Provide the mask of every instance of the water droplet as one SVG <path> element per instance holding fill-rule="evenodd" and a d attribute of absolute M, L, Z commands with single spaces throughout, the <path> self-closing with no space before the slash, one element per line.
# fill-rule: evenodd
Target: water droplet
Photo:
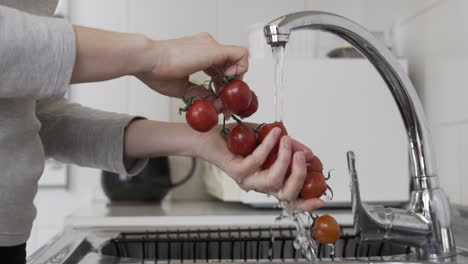
<path fill-rule="evenodd" d="M 327 245 L 330 247 L 330 254 L 333 258 L 335 255 L 335 246 L 336 245 L 332 244 Z"/>

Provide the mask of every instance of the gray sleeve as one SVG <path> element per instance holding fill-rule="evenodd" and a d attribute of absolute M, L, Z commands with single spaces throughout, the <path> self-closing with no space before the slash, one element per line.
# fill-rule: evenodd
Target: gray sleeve
<path fill-rule="evenodd" d="M 76 51 L 75 35 L 72 26 L 63 19 L 36 16 L 21 12 L 17 10 L 0 6 L 0 98 L 27 97 L 38 99 L 50 97 L 61 97 L 65 94 L 73 69 Z"/>
<path fill-rule="evenodd" d="M 117 173 L 121 175 L 134 175 L 140 172 L 146 164 L 147 159 L 141 159 L 134 161 L 125 160 L 124 155 L 124 135 L 125 129 L 131 121 L 139 117 L 122 114 L 107 112 L 93 109 L 77 104 L 68 102 L 67 99 L 50 99 L 39 101 L 37 105 L 36 113 L 41 123 L 40 136 L 43 143 L 46 155 L 62 162 L 71 163 L 81 166 L 97 168 Z"/>

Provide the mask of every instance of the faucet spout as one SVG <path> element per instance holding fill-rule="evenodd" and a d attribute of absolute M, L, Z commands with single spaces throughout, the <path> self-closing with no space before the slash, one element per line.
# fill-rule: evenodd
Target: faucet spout
<path fill-rule="evenodd" d="M 374 66 L 386 83 L 397 105 L 406 129 L 409 145 L 411 188 L 410 200 L 406 209 L 394 208 L 385 208 L 381 206 L 371 206 L 361 201 L 356 171 L 354 165 L 354 154 L 348 152 L 348 158 L 352 184 L 352 203 L 356 233 L 364 240 L 381 239 L 388 239 L 394 242 L 417 246 L 422 258 L 446 258 L 456 255 L 456 250 L 450 222 L 450 207 L 447 197 L 439 186 L 438 179 L 433 160 L 429 131 L 422 106 L 410 80 L 392 53 L 366 29 L 348 19 L 334 14 L 315 11 L 303 11 L 286 15 L 273 20 L 264 27 L 264 31 L 267 42 L 270 46 L 285 46 L 289 41 L 290 34 L 299 29 L 321 30 L 336 34 L 351 44 L 365 56 Z"/>

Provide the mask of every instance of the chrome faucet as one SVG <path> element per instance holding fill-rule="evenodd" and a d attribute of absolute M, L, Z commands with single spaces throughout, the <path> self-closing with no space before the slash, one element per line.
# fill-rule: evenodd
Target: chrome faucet
<path fill-rule="evenodd" d="M 391 242 L 414 246 L 421 259 L 442 259 L 451 257 L 456 255 L 456 249 L 451 227 L 450 210 L 450 205 L 444 191 L 439 187 L 438 178 L 432 158 L 431 145 L 428 126 L 425 119 L 424 112 L 415 90 L 411 82 L 396 59 L 388 49 L 369 32 L 359 25 L 343 17 L 329 13 L 313 11 L 303 11 L 286 15 L 273 20 L 264 27 L 264 31 L 267 42 L 271 47 L 284 46 L 288 43 L 290 34 L 295 30 L 300 29 L 322 30 L 333 33 L 349 42 L 371 62 L 383 78 L 395 100 L 402 117 L 406 130 L 409 142 L 410 169 L 411 181 L 411 193 L 409 203 L 404 209 L 379 206 L 366 204 L 361 201 L 357 176 L 354 153 L 348 151 L 348 163 L 351 175 L 352 195 L 352 204 L 356 234 L 362 241 L 386 240 Z"/>

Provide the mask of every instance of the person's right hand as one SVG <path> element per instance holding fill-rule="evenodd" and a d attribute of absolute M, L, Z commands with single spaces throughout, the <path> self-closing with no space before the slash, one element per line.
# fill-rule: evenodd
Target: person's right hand
<path fill-rule="evenodd" d="M 246 191 L 254 190 L 260 192 L 274 195 L 280 200 L 288 201 L 292 203 L 293 207 L 302 209 L 307 211 L 311 211 L 324 206 L 324 202 L 319 199 L 315 199 L 303 200 L 298 198 L 307 174 L 307 169 L 306 164 L 311 162 L 315 156 L 311 150 L 306 146 L 288 136 L 284 136 L 280 139 L 280 128 L 275 128 L 270 132 L 262 143 L 257 147 L 253 153 L 246 157 L 235 155 L 228 150 L 225 140 L 221 137 L 220 132 L 221 126 L 220 126 L 206 133 L 200 133 L 197 137 L 198 141 L 195 147 L 195 155 L 204 159 L 215 165 L 224 171 L 239 184 L 242 189 Z M 262 170 L 262 165 L 279 139 L 281 140 L 277 159 L 270 169 Z M 292 163 L 292 171 L 288 178 L 286 176 L 287 168 Z M 258 126 L 254 124 L 247 124 L 253 127 Z"/>
<path fill-rule="evenodd" d="M 200 33 L 196 35 L 172 40 L 165 40 L 151 41 L 144 56 L 144 66 L 141 71 L 134 75 L 152 89 L 160 93 L 168 96 L 180 98 L 186 89 L 194 84 L 189 82 L 189 76 L 199 71 L 203 71 L 211 77 L 221 73 L 230 76 L 237 75 L 240 79 L 248 69 L 248 50 L 243 47 L 224 45 L 219 43 L 208 33 Z M 207 96 L 208 92 L 206 89 L 200 91 Z"/>

